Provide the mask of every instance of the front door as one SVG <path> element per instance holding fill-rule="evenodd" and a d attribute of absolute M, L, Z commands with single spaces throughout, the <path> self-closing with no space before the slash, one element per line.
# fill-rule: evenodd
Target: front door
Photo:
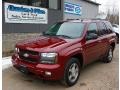
<path fill-rule="evenodd" d="M 86 38 L 86 41 L 84 47 L 85 60 L 85 64 L 88 64 L 98 59 L 101 54 L 101 52 L 99 51 L 101 51 L 100 47 L 100 43 L 99 38 L 96 37 L 95 39 L 94 37 L 89 39 Z M 97 24 L 95 23 L 90 23 L 87 28 L 87 30 L 86 37 L 87 37 L 93 34 L 94 36 L 94 34 L 97 35 L 98 34 L 97 31 L 98 33 L 97 29 L 98 31 Z"/>

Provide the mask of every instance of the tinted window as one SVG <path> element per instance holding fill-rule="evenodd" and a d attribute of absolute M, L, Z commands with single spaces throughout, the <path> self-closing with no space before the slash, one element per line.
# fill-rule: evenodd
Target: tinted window
<path fill-rule="evenodd" d="M 88 30 L 86 36 L 86 40 L 88 40 L 97 39 L 92 37 L 97 36 L 97 24 L 95 23 L 90 23 L 88 26 Z"/>
<path fill-rule="evenodd" d="M 97 31 L 97 27 L 96 23 L 91 23 L 90 25 L 89 23 L 88 29 L 88 33 L 97 33 L 96 29 Z"/>
<path fill-rule="evenodd" d="M 50 28 L 49 29 L 46 33 L 45 31 L 45 35 L 46 35 L 61 36 L 59 35 L 63 36 L 62 35 L 71 37 L 72 38 L 77 38 L 81 36 L 84 29 L 84 23 L 77 23 L 69 22 L 65 22 L 63 23 L 58 23 L 54 25 Z"/>
<path fill-rule="evenodd" d="M 107 32 L 106 29 L 107 31 L 105 24 L 102 22 L 100 22 L 99 25 L 99 35 L 103 35 L 107 33 Z"/>
<path fill-rule="evenodd" d="M 111 23 L 107 21 L 106 24 L 108 28 L 109 26 L 109 29 L 112 29 L 112 27 Z"/>
<path fill-rule="evenodd" d="M 106 24 L 103 22 L 105 29 L 104 30 L 104 34 L 108 34 L 109 33 L 109 29 L 108 29 Z"/>
<path fill-rule="evenodd" d="M 112 33 L 113 31 L 112 30 L 112 26 L 110 22 L 105 22 L 105 24 L 107 28 L 108 33 Z"/>

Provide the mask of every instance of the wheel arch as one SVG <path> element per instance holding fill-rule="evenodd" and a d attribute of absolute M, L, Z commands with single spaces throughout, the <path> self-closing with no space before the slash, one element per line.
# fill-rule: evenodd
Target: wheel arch
<path fill-rule="evenodd" d="M 84 65 L 84 61 L 83 54 L 81 53 L 75 53 L 71 55 L 70 55 L 69 59 L 72 58 L 77 58 L 79 61 L 82 68 Z"/>
<path fill-rule="evenodd" d="M 109 45 L 113 47 L 113 51 L 115 48 L 115 42 L 113 42 Z"/>
<path fill-rule="evenodd" d="M 72 56 L 73 57 L 78 59 L 81 65 L 82 68 L 84 66 L 84 62 L 82 53 L 79 53 Z"/>

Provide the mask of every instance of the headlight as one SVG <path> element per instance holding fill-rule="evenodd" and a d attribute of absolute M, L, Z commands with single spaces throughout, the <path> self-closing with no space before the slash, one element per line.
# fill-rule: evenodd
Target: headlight
<path fill-rule="evenodd" d="M 55 53 L 41 53 L 41 57 L 40 61 L 41 63 L 50 64 L 55 64 L 57 61 L 57 55 L 59 54 Z"/>
<path fill-rule="evenodd" d="M 15 48 L 15 53 L 18 53 L 19 52 L 19 48 Z"/>

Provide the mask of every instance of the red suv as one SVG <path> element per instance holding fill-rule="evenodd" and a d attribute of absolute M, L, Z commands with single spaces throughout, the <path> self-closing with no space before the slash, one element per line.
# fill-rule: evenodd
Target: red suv
<path fill-rule="evenodd" d="M 20 71 L 24 73 L 28 73 L 30 72 L 34 74 L 44 80 L 63 80 L 66 85 L 70 86 L 74 85 L 77 81 L 79 77 L 81 69 L 81 68 L 90 63 L 97 60 L 101 60 L 106 63 L 107 63 L 111 62 L 113 57 L 113 53 L 116 43 L 116 34 L 112 31 L 112 27 L 110 23 L 108 21 L 102 20 L 97 20 L 93 19 L 89 20 L 82 19 L 84 20 L 70 20 L 56 23 L 51 27 L 50 27 L 48 31 L 44 32 L 41 36 L 35 38 L 22 41 L 16 44 L 15 48 L 15 52 L 13 56 L 12 57 L 12 62 L 14 67 Z"/>

